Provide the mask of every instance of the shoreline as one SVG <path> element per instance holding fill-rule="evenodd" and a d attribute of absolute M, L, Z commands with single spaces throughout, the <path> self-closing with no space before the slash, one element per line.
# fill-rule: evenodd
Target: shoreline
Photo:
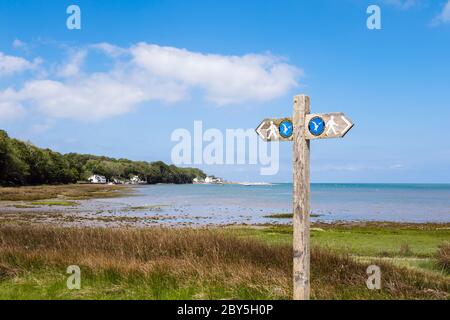
<path fill-rule="evenodd" d="M 0 223 L 14 222 L 19 223 L 39 223 L 65 226 L 88 227 L 120 227 L 124 226 L 141 228 L 150 227 L 221 227 L 241 225 L 251 226 L 270 225 L 290 225 L 292 220 L 292 213 L 280 213 L 229 206 L 223 207 L 217 207 L 211 206 L 212 211 L 208 211 L 208 206 L 202 208 L 205 213 L 198 212 L 196 206 L 184 205 L 174 205 L 161 202 L 144 202 L 139 198 L 143 195 L 139 190 L 142 185 L 111 185 L 77 184 L 75 185 L 40 186 L 5 188 L 0 188 Z M 331 219 L 325 214 L 317 214 L 311 213 L 312 224 L 337 225 L 346 225 L 379 224 L 404 226 L 409 224 L 418 226 L 423 225 L 440 225 L 445 227 L 450 221 L 417 221 L 413 220 L 403 221 L 384 219 Z M 241 215 L 241 210 L 251 210 Z"/>

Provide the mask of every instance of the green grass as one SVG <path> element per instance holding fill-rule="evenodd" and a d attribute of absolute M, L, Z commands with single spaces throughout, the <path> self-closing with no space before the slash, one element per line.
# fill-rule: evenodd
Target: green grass
<path fill-rule="evenodd" d="M 425 224 L 412 224 L 378 223 L 374 222 L 366 224 L 334 224 L 330 225 L 318 223 L 311 226 L 311 245 L 315 247 L 328 248 L 337 253 L 347 253 L 360 257 L 367 257 L 390 258 L 391 262 L 404 266 L 442 273 L 436 262 L 435 256 L 440 246 L 450 239 L 450 224 L 441 225 Z M 292 225 L 269 225 L 267 226 L 235 228 L 229 230 L 239 237 L 248 237 L 260 240 L 270 244 L 292 244 Z M 409 250 L 404 250 L 405 246 Z"/>
<path fill-rule="evenodd" d="M 344 225 L 335 225 L 313 224 L 311 228 L 311 241 L 313 246 L 327 247 L 342 252 L 350 252 L 353 254 L 367 256 L 408 256 L 421 257 L 425 258 L 434 256 L 440 245 L 450 238 L 450 227 L 437 226 L 424 228 L 423 225 L 411 225 L 403 226 L 394 224 L 386 226 L 373 223 L 366 226 L 356 224 L 352 226 Z M 236 228 L 232 231 L 239 235 L 253 237 L 271 243 L 291 243 L 292 239 L 292 226 L 286 225 L 271 225 L 267 226 Z M 402 253 L 401 250 L 403 244 L 408 244 L 410 250 L 409 254 Z"/>
<path fill-rule="evenodd" d="M 292 287 L 292 230 L 291 226 L 267 225 L 263 226 L 201 229 L 167 229 L 153 228 L 145 229 L 61 228 L 26 226 L 0 226 L 0 299 L 290 299 Z M 436 255 L 438 248 L 450 235 L 448 225 L 407 225 L 381 223 L 324 225 L 319 223 L 312 226 L 312 297 L 316 299 L 449 299 L 450 275 L 437 268 Z M 382 268 L 384 290 L 372 291 L 365 288 L 366 266 L 375 263 Z M 68 290 L 66 286 L 66 269 L 71 263 L 81 266 L 81 290 Z M 408 243 L 408 250 L 400 250 L 403 243 Z"/>
<path fill-rule="evenodd" d="M 78 203 L 73 201 L 35 201 L 30 203 L 32 204 L 30 205 L 37 206 L 77 206 L 78 204 Z"/>
<path fill-rule="evenodd" d="M 225 298 L 254 299 L 263 299 L 268 297 L 267 292 L 242 285 L 225 287 L 223 281 L 205 281 L 192 277 L 187 280 L 181 280 L 169 270 L 152 272 L 143 276 L 138 274 L 123 276 L 115 272 L 104 272 L 100 274 L 93 274 L 89 272 L 83 272 L 86 268 L 82 269 L 80 290 L 69 290 L 66 285 L 67 277 L 63 268 L 58 269 L 54 268 L 25 274 L 17 278 L 0 281 L 0 300 L 8 300 L 12 299 L 19 300 L 35 300 L 42 299 L 49 300 L 92 299 L 96 300 L 139 299 L 175 300 L 180 299 L 221 299 Z"/>
<path fill-rule="evenodd" d="M 381 256 L 394 257 L 418 257 L 427 258 L 435 255 L 438 248 L 445 240 L 450 238 L 450 229 L 430 228 L 430 229 L 410 228 L 375 226 L 345 228 L 335 227 L 331 227 L 322 231 L 311 231 L 313 245 L 332 248 L 341 252 L 350 252 L 357 255 Z M 409 252 L 404 252 L 401 247 L 407 245 Z"/>

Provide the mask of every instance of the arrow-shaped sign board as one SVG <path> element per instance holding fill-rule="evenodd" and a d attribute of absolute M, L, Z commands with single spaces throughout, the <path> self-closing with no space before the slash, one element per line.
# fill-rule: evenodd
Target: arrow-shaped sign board
<path fill-rule="evenodd" d="M 305 139 L 342 138 L 354 125 L 350 119 L 342 113 L 328 113 L 326 114 L 307 114 L 305 118 Z M 257 128 L 256 131 L 261 138 L 266 141 L 292 141 L 294 128 L 293 127 L 292 119 L 288 117 L 284 118 L 280 118 L 264 119 Z"/>
<path fill-rule="evenodd" d="M 354 125 L 351 120 L 342 113 L 328 113 L 326 114 L 307 114 L 305 118 L 305 139 L 341 138 L 345 136 L 345 135 Z"/>
<path fill-rule="evenodd" d="M 293 124 L 291 118 L 282 118 L 278 119 L 274 118 L 272 119 L 264 119 L 256 129 L 257 134 L 265 141 L 292 141 L 293 137 Z"/>

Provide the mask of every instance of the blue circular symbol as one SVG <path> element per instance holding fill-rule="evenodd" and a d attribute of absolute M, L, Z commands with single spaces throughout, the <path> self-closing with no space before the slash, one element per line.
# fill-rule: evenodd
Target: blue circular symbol
<path fill-rule="evenodd" d="M 309 122 L 308 128 L 311 134 L 315 136 L 319 136 L 320 135 L 324 132 L 325 128 L 325 124 L 324 120 L 320 117 L 313 117 Z"/>
<path fill-rule="evenodd" d="M 292 136 L 293 132 L 293 126 L 292 122 L 288 120 L 285 120 L 280 123 L 279 128 L 280 135 L 284 138 L 288 138 Z"/>

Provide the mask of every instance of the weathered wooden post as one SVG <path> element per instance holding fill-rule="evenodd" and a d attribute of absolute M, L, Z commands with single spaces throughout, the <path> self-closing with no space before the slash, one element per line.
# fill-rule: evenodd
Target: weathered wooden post
<path fill-rule="evenodd" d="M 293 300 L 306 300 L 310 298 L 310 200 L 310 139 L 341 138 L 353 127 L 353 123 L 342 113 L 310 114 L 310 98 L 305 95 L 299 95 L 294 97 L 293 117 L 264 119 L 256 129 L 257 134 L 265 141 L 293 141 L 293 236 Z"/>
<path fill-rule="evenodd" d="M 293 223 L 293 296 L 294 300 L 308 300 L 310 296 L 310 224 L 309 220 L 310 212 L 310 142 L 306 137 L 306 130 L 305 126 L 306 120 L 306 115 L 310 113 L 310 98 L 304 95 L 294 96 L 293 125 Z"/>

